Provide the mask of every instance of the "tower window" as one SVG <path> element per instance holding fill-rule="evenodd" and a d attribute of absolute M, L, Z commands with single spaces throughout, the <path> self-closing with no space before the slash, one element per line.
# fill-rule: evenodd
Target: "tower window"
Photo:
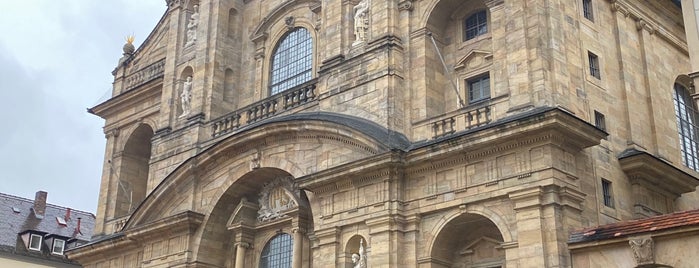
<path fill-rule="evenodd" d="M 696 125 L 698 115 L 689 93 L 685 87 L 679 84 L 674 84 L 674 94 L 673 98 L 678 129 L 679 138 L 683 164 L 692 169 L 699 171 L 699 157 L 698 134 L 699 132 Z"/>
<path fill-rule="evenodd" d="M 612 185 L 610 181 L 603 179 L 601 180 L 602 186 L 603 198 L 603 202 L 605 206 L 613 208 L 614 206 L 613 198 Z"/>
<path fill-rule="evenodd" d="M 269 241 L 265 246 L 262 251 L 260 259 L 260 263 L 259 267 L 264 268 L 284 268 L 291 267 L 292 262 L 293 244 L 293 240 L 289 234 L 283 233 L 276 236 Z"/>
<path fill-rule="evenodd" d="M 591 21 L 594 21 L 594 16 L 593 9 L 592 0 L 582 0 L 583 14 L 585 18 Z"/>
<path fill-rule="evenodd" d="M 308 81 L 312 78 L 312 39 L 310 33 L 304 28 L 298 28 L 286 34 L 277 45 L 273 54 L 271 66 L 271 72 L 270 95 L 276 94 Z"/>
<path fill-rule="evenodd" d="M 598 56 L 593 53 L 589 52 L 588 53 L 588 57 L 589 65 L 590 75 L 598 79 L 601 79 L 600 66 Z"/>
<path fill-rule="evenodd" d="M 467 81 L 468 87 L 468 96 L 469 104 L 475 103 L 480 101 L 485 100 L 490 98 L 490 81 L 489 76 L 487 73 L 486 75 L 474 78 Z"/>
<path fill-rule="evenodd" d="M 604 114 L 601 113 L 597 111 L 594 112 L 595 118 L 595 126 L 600 129 L 604 131 L 606 131 L 606 125 L 605 118 Z"/>
<path fill-rule="evenodd" d="M 468 17 L 464 21 L 464 41 L 470 40 L 476 37 L 484 34 L 488 32 L 487 18 L 487 14 L 485 10 L 483 10 L 475 13 Z"/>

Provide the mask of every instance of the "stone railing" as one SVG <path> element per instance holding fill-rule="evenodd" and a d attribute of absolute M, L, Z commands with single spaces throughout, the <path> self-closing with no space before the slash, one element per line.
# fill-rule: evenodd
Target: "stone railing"
<path fill-rule="evenodd" d="M 124 216 L 122 217 L 110 220 L 107 224 L 108 226 L 111 225 L 112 227 L 112 233 L 114 233 L 118 232 L 124 227 L 127 222 L 129 218 L 129 216 Z"/>
<path fill-rule="evenodd" d="M 212 128 L 212 136 L 216 137 L 235 130 L 248 124 L 283 113 L 285 111 L 302 105 L 316 99 L 316 80 L 312 80 L 308 82 L 265 99 L 252 104 L 213 120 L 211 124 Z"/>
<path fill-rule="evenodd" d="M 142 84 L 143 84 L 163 75 L 164 73 L 164 69 L 165 59 L 162 59 L 145 67 L 126 76 L 124 83 L 124 91 L 126 91 Z"/>
<path fill-rule="evenodd" d="M 482 106 L 476 108 L 460 111 L 455 114 L 433 120 L 429 124 L 432 130 L 433 136 L 432 138 L 439 138 L 453 133 L 457 131 L 465 130 L 477 127 L 488 123 L 492 121 L 491 114 L 491 106 Z"/>

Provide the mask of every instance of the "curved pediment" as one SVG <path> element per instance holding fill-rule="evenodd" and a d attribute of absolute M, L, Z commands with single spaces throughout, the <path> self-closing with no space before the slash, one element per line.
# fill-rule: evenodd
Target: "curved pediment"
<path fill-rule="evenodd" d="M 316 13 L 320 12 L 321 2 L 316 0 L 290 0 L 283 3 L 274 8 L 268 15 L 263 18 L 253 32 L 250 38 L 255 42 L 266 39 L 268 34 L 268 30 L 274 22 L 281 20 L 283 16 L 292 10 L 296 7 L 306 4 L 311 10 Z"/>
<path fill-rule="evenodd" d="M 409 143 L 403 135 L 388 130 L 366 120 L 348 116 L 324 113 L 290 115 L 272 119 L 251 125 L 232 135 L 185 161 L 165 178 L 149 195 L 132 216 L 126 225 L 126 229 L 156 220 L 182 210 L 190 210 L 207 214 L 228 188 L 239 179 L 254 170 L 278 170 L 286 172 L 294 178 L 298 178 L 392 150 L 398 146 L 406 150 Z"/>

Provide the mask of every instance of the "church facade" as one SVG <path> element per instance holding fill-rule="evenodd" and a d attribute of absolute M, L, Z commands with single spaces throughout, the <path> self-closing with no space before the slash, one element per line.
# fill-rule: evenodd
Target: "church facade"
<path fill-rule="evenodd" d="M 105 119 L 106 150 L 93 241 L 66 254 L 86 267 L 523 267 L 572 267 L 569 234 L 586 228 L 698 208 L 699 135 L 693 82 L 699 67 L 692 67 L 691 52 L 699 45 L 688 41 L 686 22 L 694 22 L 677 1 L 581 0 L 570 1 L 446 0 L 166 0 L 167 11 L 138 50 L 128 40 L 114 73 L 113 97 L 88 111 Z"/>

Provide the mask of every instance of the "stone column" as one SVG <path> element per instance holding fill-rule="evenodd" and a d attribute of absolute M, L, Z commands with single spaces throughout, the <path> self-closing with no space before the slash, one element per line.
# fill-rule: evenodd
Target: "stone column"
<path fill-rule="evenodd" d="M 294 235 L 293 240 L 293 252 L 292 267 L 295 268 L 300 268 L 302 267 L 303 259 L 303 253 L 302 249 L 303 241 L 303 232 L 301 229 L 297 228 L 292 231 Z"/>
<path fill-rule="evenodd" d="M 238 242 L 240 243 L 236 243 L 236 251 L 235 268 L 244 268 L 245 262 L 245 253 L 247 248 L 249 248 L 249 244 L 244 242 Z"/>

